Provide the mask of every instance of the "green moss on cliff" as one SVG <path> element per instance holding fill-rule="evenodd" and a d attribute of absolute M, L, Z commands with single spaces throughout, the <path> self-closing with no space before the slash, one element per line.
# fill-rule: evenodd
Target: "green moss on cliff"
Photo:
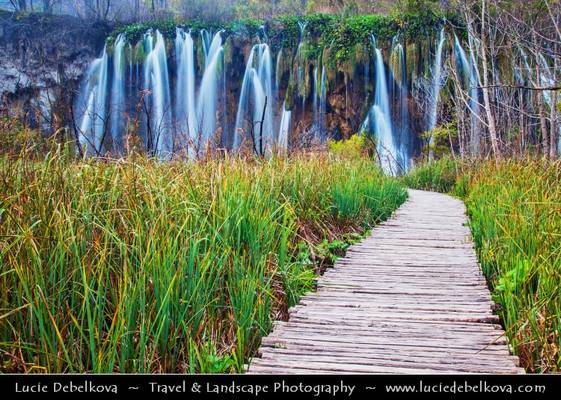
<path fill-rule="evenodd" d="M 267 33 L 271 47 L 276 51 L 282 48 L 295 48 L 301 40 L 299 23 L 305 24 L 305 33 L 302 39 L 305 44 L 302 54 L 303 58 L 307 60 L 317 59 L 325 48 L 331 48 L 330 55 L 335 62 L 346 62 L 352 57 L 357 45 L 369 45 L 371 34 L 381 41 L 388 41 L 399 32 L 406 39 L 431 35 L 440 27 L 445 16 L 433 12 L 421 13 L 398 13 L 387 16 L 381 15 L 365 15 L 342 17 L 324 14 L 313 14 L 305 16 L 281 16 L 268 21 L 253 19 L 247 19 L 235 21 L 222 25 L 200 21 L 179 21 L 171 20 L 121 26 L 116 29 L 108 40 L 110 41 L 120 33 L 125 33 L 131 42 L 135 42 L 141 39 L 143 34 L 150 29 L 157 29 L 167 38 L 171 40 L 175 37 L 176 27 L 180 26 L 195 32 L 205 29 L 216 32 L 221 28 L 224 32 L 225 38 L 231 35 L 253 38 L 262 35 L 262 26 Z M 456 22 L 457 17 L 453 15 L 445 17 Z"/>

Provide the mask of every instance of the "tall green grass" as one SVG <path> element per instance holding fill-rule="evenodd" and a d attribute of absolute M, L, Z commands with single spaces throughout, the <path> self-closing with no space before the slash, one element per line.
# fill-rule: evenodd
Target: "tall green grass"
<path fill-rule="evenodd" d="M 533 160 L 508 160 L 497 163 L 491 161 L 472 164 L 459 164 L 452 168 L 450 159 L 422 167 L 425 171 L 431 169 L 430 173 L 414 171 L 407 182 L 421 188 L 435 188 L 431 183 L 437 181 L 455 182 L 440 187 L 463 197 L 467 206 L 471 228 L 483 270 L 492 287 L 494 298 L 500 307 L 499 312 L 514 350 L 520 357 L 527 370 L 535 372 L 557 372 L 561 370 L 561 338 L 560 334 L 561 324 L 561 162 L 552 163 Z M 433 178 L 442 171 L 449 171 L 453 169 L 459 172 L 453 180 L 447 172 L 442 178 Z M 432 176 L 424 181 L 420 176 Z"/>
<path fill-rule="evenodd" d="M 139 158 L 121 162 L 89 161 L 67 161 L 53 154 L 42 161 L 1 158 L 0 163 L 0 348 L 2 371 L 44 372 L 240 372 L 274 318 L 282 316 L 304 291 L 311 289 L 315 272 L 304 250 L 326 240 L 341 239 L 346 232 L 360 231 L 384 219 L 405 200 L 406 193 L 399 183 L 383 176 L 370 160 L 337 160 L 319 156 L 264 161 L 232 159 L 194 163 L 173 162 L 165 163 Z"/>
<path fill-rule="evenodd" d="M 512 343 L 527 368 L 531 371 L 551 372 L 561 370 L 560 348 L 561 338 L 559 332 L 561 328 L 561 163 L 546 164 L 539 162 L 521 162 L 506 161 L 497 166 L 489 162 L 475 172 L 466 202 L 469 212 L 472 229 L 484 272 L 493 282 L 494 294 L 501 307 L 500 312 Z"/>
<path fill-rule="evenodd" d="M 443 158 L 437 161 L 424 163 L 417 166 L 408 174 L 402 177 L 403 182 L 408 186 L 417 189 L 441 192 L 445 193 L 453 190 L 456 184 L 457 177 L 460 173 L 461 165 L 456 161 L 450 158 Z"/>

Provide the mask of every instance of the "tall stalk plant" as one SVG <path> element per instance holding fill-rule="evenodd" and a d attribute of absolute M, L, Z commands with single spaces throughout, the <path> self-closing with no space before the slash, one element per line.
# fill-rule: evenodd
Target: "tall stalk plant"
<path fill-rule="evenodd" d="M 323 156 L 298 157 L 291 159 L 253 160 L 230 159 L 195 163 L 173 162 L 165 163 L 139 158 L 120 162 L 68 161 L 55 153 L 41 161 L 0 159 L 0 367 L 3 371 L 50 372 L 240 372 L 262 337 L 271 329 L 272 320 L 313 286 L 313 265 L 301 257 L 301 249 L 353 230 L 362 230 L 384 219 L 405 200 L 406 192 L 397 182 L 383 176 L 370 160 L 338 160 Z"/>

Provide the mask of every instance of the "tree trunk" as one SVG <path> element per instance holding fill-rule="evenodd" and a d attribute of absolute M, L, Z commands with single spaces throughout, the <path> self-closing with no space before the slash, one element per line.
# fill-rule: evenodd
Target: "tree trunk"
<path fill-rule="evenodd" d="M 519 156 L 522 157 L 526 149 L 527 136 L 525 118 L 523 110 L 524 110 L 524 93 L 522 89 L 518 92 L 519 100 L 519 123 L 520 135 Z"/>
<path fill-rule="evenodd" d="M 544 105 L 545 101 L 545 91 L 540 91 L 537 97 L 539 118 L 540 122 L 540 128 L 542 136 L 542 143 L 543 153 L 546 158 L 549 154 L 549 133 L 547 129 L 547 124 L 545 114 L 545 109 Z M 539 59 L 536 65 L 536 81 L 540 82 L 541 77 L 541 73 L 539 63 Z"/>
<path fill-rule="evenodd" d="M 493 114 L 492 106 L 490 101 L 489 90 L 488 65 L 486 43 L 486 35 L 485 30 L 486 26 L 485 22 L 486 18 L 486 1 L 482 0 L 482 13 L 481 40 L 481 52 L 483 71 L 483 94 L 484 102 L 488 125 L 488 127 L 491 143 L 493 153 L 496 158 L 500 158 L 501 154 L 499 149 L 495 118 Z"/>
<path fill-rule="evenodd" d="M 550 124 L 550 152 L 549 154 L 551 159 L 556 159 L 558 154 L 558 142 L 559 126 L 558 115 L 559 117 L 558 110 L 559 102 L 558 91 L 555 90 L 551 92 L 551 101 Z M 557 58 L 554 58 L 553 66 L 552 71 L 552 78 L 555 84 L 557 83 L 558 71 L 559 64 Z M 555 44 L 555 50 L 557 51 L 559 46 Z"/>
<path fill-rule="evenodd" d="M 552 91 L 551 96 L 550 128 L 549 153 L 550 159 L 554 159 L 557 157 L 558 135 L 558 131 L 559 127 L 557 119 L 558 115 L 557 109 L 558 99 L 558 91 Z"/>

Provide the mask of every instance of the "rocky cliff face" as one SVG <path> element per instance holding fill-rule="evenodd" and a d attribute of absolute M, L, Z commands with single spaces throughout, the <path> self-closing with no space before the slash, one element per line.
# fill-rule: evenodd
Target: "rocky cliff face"
<path fill-rule="evenodd" d="M 30 15 L 22 17 L 2 12 L 0 16 L 0 116 L 17 117 L 34 127 L 39 128 L 46 132 L 51 132 L 71 120 L 70 112 L 72 100 L 80 80 L 92 59 L 98 55 L 102 48 L 110 27 L 102 24 L 90 24 L 72 17 Z"/>

